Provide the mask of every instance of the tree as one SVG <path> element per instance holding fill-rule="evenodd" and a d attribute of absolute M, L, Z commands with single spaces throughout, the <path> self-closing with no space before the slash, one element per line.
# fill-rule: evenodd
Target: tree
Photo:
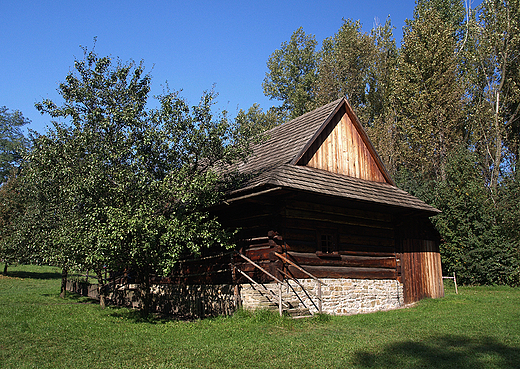
<path fill-rule="evenodd" d="M 397 77 L 395 84 L 395 100 L 398 113 L 396 125 L 401 136 L 402 169 L 420 173 L 424 181 L 444 180 L 446 175 L 446 162 L 453 147 L 457 146 L 461 136 L 462 118 L 462 101 L 463 91 L 458 77 L 456 41 L 454 31 L 449 22 L 445 21 L 435 9 L 429 8 L 417 14 L 415 19 L 406 27 L 398 63 Z"/>
<path fill-rule="evenodd" d="M 444 271 L 450 273 L 456 271 L 458 280 L 463 283 L 474 284 L 505 284 L 514 286 L 520 284 L 520 264 L 518 240 L 514 240 L 505 233 L 501 224 L 503 217 L 494 205 L 484 179 L 481 175 L 474 153 L 469 152 L 465 147 L 460 147 L 451 154 L 446 167 L 446 180 L 438 182 L 435 191 L 435 205 L 443 212 L 433 219 L 445 242 L 440 245 Z M 514 226 L 510 229 L 519 228 Z M 517 205 L 508 204 L 513 207 Z"/>
<path fill-rule="evenodd" d="M 16 167 L 20 161 L 23 148 L 27 146 L 27 142 L 20 127 L 30 123 L 30 120 L 24 118 L 21 112 L 17 111 L 11 112 L 5 107 L 0 107 L 0 184 L 6 181 L 13 167 Z"/>
<path fill-rule="evenodd" d="M 96 270 L 101 288 L 103 284 L 102 266 L 116 271 L 130 268 L 136 273 L 143 293 L 143 313 L 147 314 L 150 307 L 150 276 L 155 273 L 167 273 L 182 252 L 198 253 L 203 248 L 213 246 L 228 247 L 231 234 L 222 228 L 217 219 L 210 217 L 207 208 L 219 200 L 222 189 L 230 178 L 215 169 L 243 159 L 249 153 L 247 133 L 223 113 L 219 116 L 212 115 L 211 106 L 216 94 L 212 91 L 204 93 L 199 105 L 191 107 L 176 93 L 168 93 L 159 97 L 160 108 L 150 111 L 145 108 L 149 92 L 150 76 L 145 75 L 143 64 L 114 62 L 110 57 L 99 57 L 92 51 L 85 50 L 84 59 L 75 61 L 75 71 L 70 72 L 58 90 L 65 101 L 60 107 L 48 99 L 36 105 L 39 110 L 56 118 L 71 119 L 70 127 L 54 123 L 54 129 L 36 139 L 26 167 L 28 185 L 42 215 L 41 225 L 54 224 L 50 232 L 46 233 L 48 260 L 62 260 L 64 267 L 81 266 Z"/>
<path fill-rule="evenodd" d="M 372 38 L 368 34 L 361 32 L 361 22 L 345 18 L 341 27 L 335 35 L 324 40 L 319 55 L 319 74 L 316 85 L 316 104 L 321 105 L 346 96 L 354 110 L 362 122 L 367 122 L 366 106 L 367 102 L 367 86 L 369 82 L 369 71 L 375 60 L 375 46 Z"/>
<path fill-rule="evenodd" d="M 0 188 L 0 258 L 4 263 L 3 275 L 7 275 L 8 264 L 16 263 L 27 258 L 27 249 L 16 243 L 16 225 L 18 220 L 24 212 L 25 204 L 20 189 L 20 182 L 17 169 L 13 168 L 7 181 Z"/>
<path fill-rule="evenodd" d="M 317 66 L 316 54 L 315 50 L 317 43 L 314 35 L 306 35 L 304 31 L 301 27 L 292 34 L 289 42 L 283 42 L 280 49 L 274 51 L 269 58 L 267 62 L 268 71 L 262 85 L 264 94 L 272 99 L 282 100 L 282 104 L 279 108 L 280 112 L 286 114 L 288 118 L 295 118 L 312 109 L 313 93 L 314 84 L 316 80 Z"/>
<path fill-rule="evenodd" d="M 520 5 L 518 1 L 485 1 L 477 11 L 471 23 L 469 43 L 470 47 L 467 59 L 469 94 L 471 98 L 470 111 L 473 123 L 471 127 L 473 137 L 473 141 L 482 158 L 483 169 L 491 190 L 496 199 L 498 189 L 498 185 L 504 169 L 515 170 L 520 159 L 520 69 L 518 65 L 520 54 Z"/>
<path fill-rule="evenodd" d="M 362 122 L 388 171 L 393 175 L 396 173 L 396 163 L 400 163 L 397 141 L 396 119 L 397 113 L 393 99 L 395 84 L 398 53 L 393 34 L 393 27 L 389 17 L 383 25 L 379 24 L 372 29 L 370 36 L 374 43 L 374 47 L 373 51 L 375 55 L 373 63 L 368 67 L 368 79 L 366 97 L 365 121 Z"/>
<path fill-rule="evenodd" d="M 245 134 L 251 137 L 256 137 L 261 133 L 275 127 L 283 122 L 283 117 L 281 117 L 277 108 L 271 108 L 266 112 L 263 111 L 258 104 L 253 104 L 246 112 L 241 109 L 238 113 L 236 119 L 237 124 L 241 127 Z"/>

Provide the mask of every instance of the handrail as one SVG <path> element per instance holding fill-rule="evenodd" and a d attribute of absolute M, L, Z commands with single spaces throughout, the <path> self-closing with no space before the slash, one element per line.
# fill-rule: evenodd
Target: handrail
<path fill-rule="evenodd" d="M 283 271 L 279 269 L 278 269 L 281 273 L 294 282 L 300 286 L 302 290 L 317 310 L 319 310 L 319 306 L 317 306 L 313 299 L 309 294 L 309 293 L 299 281 Z M 305 303 L 288 281 L 287 284 L 292 290 L 297 297 L 304 306 L 307 307 Z M 322 304 L 322 298 L 312 294 L 316 298 L 318 298 L 320 304 L 321 302 Z"/>
<path fill-rule="evenodd" d="M 235 270 L 236 270 L 241 274 L 246 277 L 249 281 L 256 285 L 260 286 L 266 290 L 264 291 L 266 291 L 275 297 L 280 297 L 275 294 L 275 293 L 265 286 L 264 285 L 257 282 L 244 272 L 238 268 L 239 267 L 234 266 Z M 286 308 L 290 306 L 286 303 L 282 301 L 278 302 L 284 304 L 285 304 Z"/>
<path fill-rule="evenodd" d="M 244 255 L 238 252 L 236 253 L 253 265 L 258 268 L 266 274 L 272 278 L 279 283 L 284 283 L 281 281 L 263 268 Z"/>
<path fill-rule="evenodd" d="M 311 301 L 312 301 L 311 297 L 310 297 L 308 292 L 306 291 L 304 287 L 298 280 L 282 270 L 278 268 L 278 271 L 281 273 L 289 279 L 298 284 L 308 296 Z M 318 296 L 311 292 L 312 296 L 321 300 L 322 298 Z"/>
<path fill-rule="evenodd" d="M 274 254 L 280 258 L 287 262 L 301 271 L 319 283 L 323 285 L 327 286 L 327 284 L 323 282 L 313 275 L 305 270 L 295 263 L 288 259 L 282 255 L 276 252 Z"/>
<path fill-rule="evenodd" d="M 272 291 L 262 284 L 259 283 L 255 281 L 244 272 L 238 268 L 236 266 L 235 268 L 238 272 L 244 276 L 249 280 L 256 285 L 260 286 L 270 293 L 275 297 L 277 297 L 277 295 Z"/>

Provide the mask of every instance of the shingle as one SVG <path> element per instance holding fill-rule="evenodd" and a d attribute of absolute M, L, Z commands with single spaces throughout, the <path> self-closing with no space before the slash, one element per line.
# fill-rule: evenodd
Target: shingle
<path fill-rule="evenodd" d="M 252 173 L 257 172 L 291 162 L 296 155 L 300 152 L 323 124 L 330 116 L 338 105 L 343 99 L 339 99 L 274 128 L 264 133 L 265 137 L 265 141 L 253 147 L 253 153 L 246 163 L 239 166 L 239 171 L 243 173 L 251 172 Z"/>
<path fill-rule="evenodd" d="M 238 167 L 239 172 L 246 174 L 252 174 L 252 178 L 241 188 L 228 194 L 232 197 L 246 191 L 253 191 L 257 188 L 267 186 L 280 186 L 297 190 L 318 193 L 345 198 L 424 211 L 431 215 L 440 211 L 404 191 L 390 184 L 369 181 L 305 166 L 290 164 L 296 156 L 300 154 L 319 129 L 329 120 L 343 99 L 339 99 L 266 132 L 266 140 L 254 147 L 252 155 L 248 161 Z"/>

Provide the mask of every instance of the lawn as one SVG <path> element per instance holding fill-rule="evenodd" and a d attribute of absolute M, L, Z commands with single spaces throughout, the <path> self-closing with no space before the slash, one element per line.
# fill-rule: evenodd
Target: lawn
<path fill-rule="evenodd" d="M 341 317 L 324 316 L 306 319 L 281 318 L 266 312 L 251 314 L 241 312 L 232 317 L 201 320 L 192 322 L 157 320 L 141 321 L 133 311 L 123 308 L 110 307 L 103 310 L 96 304 L 82 297 L 70 295 L 65 299 L 59 299 L 60 272 L 51 267 L 20 266 L 10 268 L 9 277 L 0 276 L 0 368 L 472 368 L 520 368 L 520 289 L 501 287 L 460 287 L 458 296 L 448 286 L 445 299 L 424 300 L 412 308 L 370 314 Z"/>

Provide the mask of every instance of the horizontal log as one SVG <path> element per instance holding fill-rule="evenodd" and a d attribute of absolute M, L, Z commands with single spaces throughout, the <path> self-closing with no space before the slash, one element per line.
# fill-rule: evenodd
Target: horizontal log
<path fill-rule="evenodd" d="M 338 252 L 341 253 L 351 251 L 361 252 L 382 253 L 389 253 L 394 254 L 395 250 L 395 247 L 379 246 L 372 245 L 350 244 L 343 244 L 341 242 L 338 246 Z"/>
<path fill-rule="evenodd" d="M 360 245 L 362 244 L 348 244 L 340 243 L 337 249 L 340 254 L 350 255 L 381 256 L 393 256 L 396 249 L 392 246 Z M 287 239 L 284 247 L 289 251 L 307 253 L 314 253 L 320 249 L 317 245 L 316 241 L 309 242 L 292 240 L 293 239 Z"/>
<path fill-rule="evenodd" d="M 338 254 L 343 255 L 366 256 L 372 256 L 387 257 L 391 257 L 395 256 L 395 252 L 377 251 L 369 251 L 349 250 L 339 250 Z"/>
<path fill-rule="evenodd" d="M 245 256 L 256 262 L 257 261 L 269 260 L 269 254 L 272 250 L 268 246 L 267 248 L 257 249 L 248 249 L 244 251 Z M 242 263 L 245 261 L 237 255 L 236 254 L 235 259 L 237 263 Z"/>
<path fill-rule="evenodd" d="M 356 217 L 361 219 L 374 220 L 386 222 L 392 222 L 392 216 L 388 214 L 363 210 L 348 208 L 318 203 L 298 201 L 293 201 L 289 206 L 295 209 L 304 210 L 323 213 L 324 214 L 341 215 L 351 217 Z"/>
<path fill-rule="evenodd" d="M 392 231 L 394 227 L 392 223 L 374 220 L 361 219 L 342 215 L 331 215 L 325 216 L 322 214 L 310 211 L 297 210 L 288 208 L 290 209 L 286 209 L 285 216 L 289 219 L 315 222 L 322 225 L 326 225 L 332 223 L 337 226 L 339 225 L 362 226 L 368 226 L 374 228 L 386 229 Z"/>
<path fill-rule="evenodd" d="M 306 265 L 315 266 L 321 265 L 326 266 L 362 267 L 367 268 L 396 268 L 396 257 L 366 256 L 339 255 L 339 259 L 333 259 L 319 257 L 314 253 L 304 253 L 290 252 L 288 253 L 290 260 L 291 260 L 305 268 Z"/>
<path fill-rule="evenodd" d="M 396 279 L 396 273 L 395 269 L 373 268 L 364 268 L 342 267 L 314 266 L 306 266 L 303 268 L 313 275 L 318 278 L 345 278 L 368 279 Z M 294 278 L 307 279 L 309 277 L 297 269 L 291 266 L 288 267 L 289 272 Z"/>
<path fill-rule="evenodd" d="M 267 274 L 265 272 L 254 265 L 244 260 L 244 262 L 235 262 L 235 267 L 245 273 L 258 282 L 270 282 L 274 280 Z M 263 269 L 275 277 L 279 279 L 283 279 L 279 271 L 283 266 L 282 262 L 277 258 L 271 257 L 272 261 L 256 261 L 255 263 Z M 237 274 L 237 278 L 240 278 L 239 274 Z M 272 250 L 273 255 L 275 250 Z"/>
<path fill-rule="evenodd" d="M 344 234 L 340 233 L 340 244 L 352 244 L 374 246 L 395 247 L 395 243 L 393 238 L 374 237 L 367 235 L 360 236 L 362 235 L 356 235 Z"/>
<path fill-rule="evenodd" d="M 255 266 L 245 261 L 241 262 L 238 262 L 234 263 L 235 267 L 240 268 L 242 271 L 247 272 L 258 270 Z M 269 270 L 270 265 L 272 261 L 266 260 L 268 261 L 256 261 L 255 263 L 259 265 L 261 267 L 267 270 Z"/>

